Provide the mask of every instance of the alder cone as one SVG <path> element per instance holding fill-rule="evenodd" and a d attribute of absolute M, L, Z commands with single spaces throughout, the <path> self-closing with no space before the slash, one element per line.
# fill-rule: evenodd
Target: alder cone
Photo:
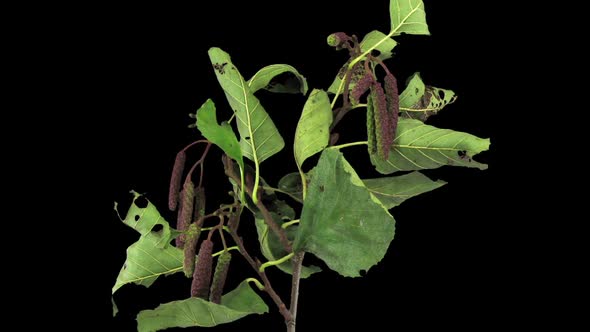
<path fill-rule="evenodd" d="M 213 277 L 209 300 L 214 303 L 220 303 L 223 290 L 229 269 L 230 264 L 232 256 L 229 251 L 225 251 L 218 257 L 216 268 Z"/>
<path fill-rule="evenodd" d="M 212 259 L 213 242 L 207 238 L 201 243 L 196 264 L 193 275 L 193 279 L 191 287 L 191 296 L 206 299 L 208 298 L 212 272 L 212 265 L 213 257 Z"/>

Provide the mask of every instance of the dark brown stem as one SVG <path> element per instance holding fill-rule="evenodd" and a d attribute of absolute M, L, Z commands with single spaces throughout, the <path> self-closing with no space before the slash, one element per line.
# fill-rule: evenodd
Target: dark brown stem
<path fill-rule="evenodd" d="M 201 175 L 199 182 L 199 187 L 203 186 L 202 185 L 203 166 L 202 165 L 203 164 L 206 157 L 211 146 L 211 143 L 207 141 L 207 145 L 201 157 L 191 168 L 188 173 L 186 177 L 185 182 L 187 182 L 191 181 L 192 175 L 193 172 L 198 165 L 201 165 Z"/>
<path fill-rule="evenodd" d="M 257 273 L 261 279 L 263 283 L 264 287 L 264 291 L 268 294 L 276 305 L 279 311 L 284 318 L 286 322 L 292 321 L 292 317 L 291 313 L 287 308 L 285 304 L 280 297 L 274 290 L 269 280 L 264 271 L 259 270 L 261 264 L 253 259 L 248 253 L 245 248 L 242 240 L 233 229 L 232 231 L 231 229 L 230 234 L 232 238 L 238 247 L 239 251 L 246 260 Z"/>
<path fill-rule="evenodd" d="M 265 222 L 267 225 L 279 239 L 284 248 L 288 252 L 292 252 L 292 247 L 290 242 L 287 237 L 286 231 L 276 224 L 272 216 L 264 204 L 263 204 L 261 199 L 258 199 L 256 205 L 262 214 Z M 234 172 L 233 161 L 229 157 L 225 156 L 223 158 L 225 167 L 225 171 L 226 175 L 233 179 L 237 184 L 241 183 L 240 176 Z M 254 189 L 247 185 L 241 190 L 245 190 L 248 195 L 253 199 L 253 190 Z"/>
<path fill-rule="evenodd" d="M 258 209 L 260 210 L 263 215 L 265 222 L 268 226 L 272 230 L 274 234 L 278 236 L 279 240 L 287 252 L 292 252 L 292 247 L 290 242 L 287 237 L 285 230 L 278 225 L 274 220 L 272 216 L 260 199 L 257 204 Z"/>
<path fill-rule="evenodd" d="M 286 321 L 287 327 L 287 332 L 296 332 L 296 323 L 297 311 L 299 292 L 299 287 L 301 275 L 302 264 L 305 252 L 301 252 L 294 255 L 292 260 L 293 268 L 292 278 L 291 297 L 290 307 L 289 311 L 291 315 L 291 320 Z"/>
<path fill-rule="evenodd" d="M 207 140 L 198 140 L 184 147 L 181 151 L 186 152 L 186 150 L 187 150 L 193 146 L 200 143 L 206 143 L 210 144 L 211 143 Z"/>
<path fill-rule="evenodd" d="M 224 215 L 219 215 L 220 222 L 217 227 L 217 230 L 221 238 L 224 250 L 227 250 L 228 247 L 227 246 L 226 240 L 224 234 L 223 227 L 225 222 L 225 218 Z"/>

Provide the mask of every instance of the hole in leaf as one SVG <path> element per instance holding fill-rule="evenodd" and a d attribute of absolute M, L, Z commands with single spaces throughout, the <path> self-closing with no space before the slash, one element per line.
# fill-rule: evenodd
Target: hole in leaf
<path fill-rule="evenodd" d="M 360 270 L 360 273 L 361 277 L 365 277 L 367 275 L 367 271 L 363 269 L 364 270 Z"/>
<path fill-rule="evenodd" d="M 135 215 L 134 219 L 136 220 L 134 221 L 138 221 L 140 218 L 140 216 L 139 215 Z"/>
<path fill-rule="evenodd" d="M 443 90 L 439 90 L 438 93 L 440 99 L 444 99 L 445 95 L 444 91 Z"/>
<path fill-rule="evenodd" d="M 459 152 L 458 150 L 458 155 L 461 159 L 465 159 L 467 155 L 467 152 L 464 150 L 460 150 Z"/>
<path fill-rule="evenodd" d="M 416 88 L 415 90 L 415 94 L 418 94 L 419 92 L 419 88 Z"/>
<path fill-rule="evenodd" d="M 248 141 L 251 139 L 249 138 L 251 137 L 247 136 L 243 138 Z"/>
<path fill-rule="evenodd" d="M 146 208 L 148 204 L 148 200 L 143 196 L 139 196 L 134 200 L 134 204 L 138 207 L 144 209 L 142 208 Z"/>
<path fill-rule="evenodd" d="M 162 231 L 163 227 L 163 225 L 161 224 L 157 224 L 152 227 L 151 232 L 155 232 L 156 233 Z"/>

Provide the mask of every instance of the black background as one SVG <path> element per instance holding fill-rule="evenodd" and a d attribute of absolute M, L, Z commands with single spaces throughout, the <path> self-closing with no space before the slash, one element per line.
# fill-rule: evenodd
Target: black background
<path fill-rule="evenodd" d="M 149 289 L 128 285 L 120 289 L 114 297 L 119 307 L 119 316 L 111 318 L 110 290 L 125 259 L 125 249 L 137 239 L 136 233 L 121 223 L 112 210 L 113 200 L 128 206 L 131 189 L 146 194 L 170 222 L 176 217 L 166 209 L 169 176 L 176 151 L 199 137 L 197 130 L 186 128 L 193 121 L 188 117 L 209 97 L 216 102 L 220 119 L 228 118 L 230 110 L 213 72 L 207 54 L 208 47 L 219 46 L 230 54 L 234 63 L 247 79 L 266 64 L 289 63 L 307 77 L 310 88 L 327 88 L 346 57 L 325 44 L 326 36 L 337 30 L 361 36 L 375 29 L 387 32 L 389 28 L 388 0 L 379 0 L 350 6 L 338 1 L 299 1 L 295 3 L 275 2 L 269 4 L 246 2 L 234 4 L 203 2 L 191 7 L 155 4 L 130 7 L 96 8 L 93 17 L 97 17 L 91 37 L 94 42 L 88 50 L 93 83 L 97 142 L 91 146 L 90 163 L 97 168 L 91 184 L 101 196 L 90 217 L 105 225 L 94 254 L 99 273 L 95 316 L 111 324 L 114 331 L 131 331 L 135 329 L 135 316 L 140 310 L 155 308 L 158 304 L 188 296 L 190 283 L 179 275 L 160 279 Z M 362 278 L 345 278 L 330 270 L 302 281 L 298 327 L 302 331 L 316 331 L 319 325 L 333 329 L 356 328 L 374 331 L 412 326 L 412 330 L 429 327 L 471 329 L 503 325 L 506 320 L 513 317 L 520 298 L 518 292 L 508 296 L 505 287 L 510 282 L 512 265 L 503 259 L 510 238 L 505 232 L 511 220 L 501 219 L 495 191 L 499 189 L 502 167 L 496 151 L 502 150 L 503 139 L 493 119 L 501 104 L 499 98 L 492 98 L 495 84 L 504 77 L 496 60 L 502 56 L 493 45 L 498 39 L 489 5 L 477 2 L 425 0 L 430 36 L 401 36 L 393 59 L 387 62 L 400 83 L 417 70 L 428 84 L 454 90 L 460 98 L 430 122 L 436 126 L 464 131 L 492 139 L 491 150 L 475 159 L 491 164 L 488 170 L 445 168 L 427 172 L 431 178 L 449 181 L 443 188 L 412 199 L 391 212 L 397 220 L 395 238 L 383 260 Z M 286 140 L 286 149 L 262 164 L 262 174 L 272 186 L 285 173 L 296 171 L 291 149 L 293 134 L 305 97 L 296 95 L 277 95 L 261 92 L 259 96 Z M 262 293 L 272 312 L 263 316 L 249 316 L 235 323 L 215 327 L 211 331 L 251 330 L 278 331 L 284 329 L 281 317 L 268 297 Z M 226 201 L 225 194 L 230 188 L 220 169 L 216 152 L 208 162 L 206 182 L 209 208 Z M 364 140 L 364 114 L 352 112 L 340 125 L 341 142 Z M 362 178 L 379 176 L 371 167 L 363 148 L 351 148 L 343 151 Z M 276 288 L 287 298 L 290 279 L 280 272 L 269 272 Z M 236 276 L 229 281 L 232 287 L 252 274 L 246 265 L 238 263 L 231 267 Z"/>

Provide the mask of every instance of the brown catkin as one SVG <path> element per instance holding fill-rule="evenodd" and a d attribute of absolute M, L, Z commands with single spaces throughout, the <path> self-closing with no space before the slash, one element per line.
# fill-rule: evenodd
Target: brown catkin
<path fill-rule="evenodd" d="M 189 227 L 186 233 L 184 248 L 184 254 L 183 269 L 186 277 L 189 278 L 193 275 L 196 259 L 196 246 L 202 229 L 193 222 Z"/>
<path fill-rule="evenodd" d="M 172 172 L 171 177 L 169 188 L 169 195 L 168 206 L 171 211 L 175 211 L 177 207 L 182 177 L 184 171 L 186 160 L 186 153 L 182 149 L 176 156 Z"/>
<path fill-rule="evenodd" d="M 220 303 L 223 290 L 227 276 L 230 262 L 232 257 L 230 251 L 225 251 L 218 257 L 216 268 L 214 274 L 211 288 L 209 298 L 211 302 L 219 304 Z"/>
<path fill-rule="evenodd" d="M 368 72 L 358 80 L 350 95 L 354 102 L 358 103 L 360 98 L 371 86 L 375 81 L 373 74 L 370 72 Z"/>
<path fill-rule="evenodd" d="M 195 189 L 194 198 L 193 217 L 193 221 L 198 221 L 205 215 L 206 203 L 206 199 L 205 192 L 203 187 L 196 187 Z"/>
<path fill-rule="evenodd" d="M 384 159 L 388 159 L 389 149 L 391 144 L 389 143 L 392 139 L 389 132 L 390 123 L 390 118 L 388 114 L 386 98 L 383 88 L 379 83 L 376 83 L 371 86 L 371 93 L 373 96 L 374 107 L 376 108 L 375 112 L 376 138 L 377 151 L 380 158 Z"/>
<path fill-rule="evenodd" d="M 193 279 L 191 287 L 191 296 L 206 299 L 208 298 L 210 283 L 211 283 L 212 265 L 212 258 L 213 242 L 207 238 L 201 243 L 196 264 L 193 275 Z"/>
<path fill-rule="evenodd" d="M 179 204 L 179 208 L 177 214 L 177 222 L 176 226 L 177 230 L 180 230 L 180 228 L 183 224 L 182 217 L 183 217 L 182 210 L 183 210 L 182 201 L 180 201 Z M 175 241 L 176 247 L 182 249 L 184 246 L 185 242 L 185 238 L 184 234 L 179 234 L 175 239 Z M 181 191 L 180 196 L 184 195 Z"/>
<path fill-rule="evenodd" d="M 368 149 L 370 154 L 376 154 L 376 144 L 375 125 L 375 121 L 374 108 L 373 97 L 371 93 L 367 98 L 367 112 L 366 116 L 367 124 Z"/>
<path fill-rule="evenodd" d="M 177 226 L 177 230 L 181 231 L 185 231 L 188 227 L 191 222 L 193 211 L 195 190 L 192 181 L 185 181 L 182 192 L 181 191 L 182 200 L 180 204 L 181 206 L 178 212 Z M 183 233 L 176 238 L 176 245 L 178 248 L 182 248 L 185 242 L 185 237 Z"/>
<path fill-rule="evenodd" d="M 388 131 L 389 133 L 388 137 L 389 139 L 388 144 L 390 148 L 396 136 L 397 125 L 398 121 L 399 113 L 399 96 L 396 78 L 391 73 L 387 73 L 384 80 L 384 85 L 387 102 L 389 116 L 390 118 Z M 389 147 L 387 151 L 389 152 Z"/>

